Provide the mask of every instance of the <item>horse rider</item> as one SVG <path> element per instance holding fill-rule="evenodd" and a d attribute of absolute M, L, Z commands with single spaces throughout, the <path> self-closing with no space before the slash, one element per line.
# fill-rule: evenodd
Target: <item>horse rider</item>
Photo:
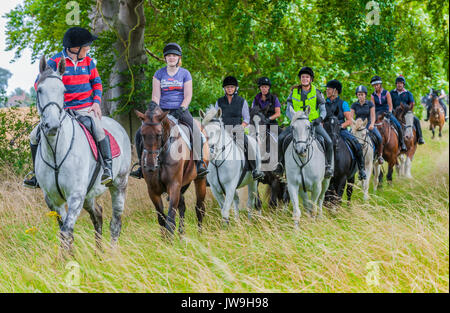
<path fill-rule="evenodd" d="M 300 84 L 292 87 L 287 102 L 286 116 L 292 121 L 293 113 L 301 110 L 305 111 L 308 106 L 310 107 L 309 119 L 314 127 L 315 134 L 322 137 L 325 142 L 325 153 L 326 159 L 325 178 L 329 178 L 333 176 L 332 159 L 333 161 L 333 142 L 322 126 L 321 123 L 326 116 L 326 111 L 325 100 L 321 92 L 312 83 L 314 80 L 314 71 L 309 67 L 304 67 L 299 70 L 298 76 L 300 80 Z M 286 138 L 288 144 L 292 139 L 292 127 L 288 126 L 279 136 L 278 141 L 278 156 L 279 162 L 274 173 L 279 175 L 283 174 L 284 162 L 283 142 Z"/>
<path fill-rule="evenodd" d="M 156 71 L 153 77 L 152 87 L 152 101 L 159 105 L 164 112 L 167 112 L 179 121 L 188 125 L 193 133 L 192 139 L 193 155 L 197 170 L 197 177 L 204 177 L 208 172 L 206 165 L 203 160 L 203 148 L 204 142 L 198 125 L 194 123 L 193 118 L 188 109 L 191 101 L 193 92 L 192 85 L 192 78 L 190 72 L 186 69 L 181 67 L 182 51 L 181 47 L 176 43 L 168 43 L 163 50 L 163 55 L 167 65 Z M 139 128 L 135 136 L 135 141 L 137 153 L 139 160 L 139 166 L 137 170 L 131 172 L 130 176 L 141 179 L 143 176 L 141 166 L 141 158 L 143 146 L 142 140 L 141 129 Z M 200 141 L 200 145 L 193 144 Z M 193 140 L 198 138 L 199 141 Z"/>
<path fill-rule="evenodd" d="M 260 91 L 255 97 L 252 103 L 252 108 L 258 106 L 263 113 L 267 119 L 267 123 L 265 124 L 270 124 L 277 125 L 277 119 L 281 114 L 281 105 L 277 96 L 270 92 L 271 84 L 271 80 L 267 77 L 262 77 L 258 79 L 258 87 Z"/>
<path fill-rule="evenodd" d="M 366 127 L 369 131 L 371 135 L 375 138 L 374 143 L 376 148 L 376 152 L 377 158 L 379 164 L 383 164 L 384 160 L 383 160 L 381 147 L 382 145 L 382 139 L 381 135 L 376 127 L 374 127 L 375 122 L 376 118 L 375 111 L 375 106 L 371 101 L 366 99 L 368 91 L 366 86 L 361 85 L 357 87 L 355 92 L 358 100 L 351 105 L 351 111 L 352 119 L 355 120 L 359 118 L 363 120 L 367 119 L 367 125 Z"/>
<path fill-rule="evenodd" d="M 98 38 L 87 30 L 80 27 L 72 27 L 67 30 L 63 38 L 63 50 L 52 57 L 47 61 L 47 65 L 55 71 L 61 59 L 64 58 L 66 62 L 66 71 L 62 78 L 66 90 L 64 94 L 64 109 L 74 110 L 81 115 L 91 117 L 94 125 L 94 138 L 98 141 L 99 151 L 103 160 L 103 173 L 101 177 L 101 183 L 105 185 L 112 181 L 112 160 L 109 137 L 105 135 L 101 120 L 102 114 L 100 106 L 102 97 L 102 83 L 96 67 L 96 61 L 88 55 L 92 42 Z M 40 125 L 33 129 L 30 135 L 30 144 L 34 167 L 38 146 L 38 136 Z M 40 188 L 35 175 L 32 178 L 24 180 L 23 185 L 30 188 Z M 39 75 L 35 84 L 35 89 L 37 89 Z M 37 98 L 39 102 L 39 92 L 37 92 Z"/>
<path fill-rule="evenodd" d="M 373 87 L 374 87 L 374 91 L 371 96 L 371 100 L 375 105 L 375 109 L 377 117 L 380 113 L 385 113 L 385 115 L 394 125 L 398 134 L 398 138 L 400 146 L 400 150 L 405 153 L 407 150 L 404 140 L 402 128 L 400 124 L 396 118 L 392 113 L 393 107 L 392 103 L 392 99 L 390 93 L 382 87 L 382 80 L 380 76 L 373 76 L 370 82 Z"/>
<path fill-rule="evenodd" d="M 444 100 L 446 97 L 445 91 L 442 88 L 439 97 L 438 95 L 438 100 L 440 104 L 444 110 L 445 117 L 445 121 L 449 120 L 448 119 L 447 111 L 447 107 Z M 427 107 L 426 105 L 427 115 L 425 121 L 428 121 L 429 119 L 430 112 L 432 107 L 432 103 L 431 98 L 433 91 L 434 90 L 430 88 L 430 92 L 429 97 L 430 97 L 430 101 L 427 101 Z"/>
<path fill-rule="evenodd" d="M 359 170 L 359 179 L 362 180 L 366 179 L 365 166 L 365 161 L 361 145 L 357 139 L 346 128 L 352 125 L 352 120 L 350 108 L 347 102 L 341 99 L 339 95 L 342 93 L 342 85 L 339 81 L 334 79 L 327 82 L 326 89 L 326 93 L 327 97 L 326 102 L 327 119 L 333 116 L 337 117 L 338 121 L 340 124 L 340 134 L 344 140 L 350 143 L 353 148 Z"/>
<path fill-rule="evenodd" d="M 410 111 L 413 111 L 414 106 L 415 102 L 412 93 L 404 88 L 406 83 L 404 76 L 400 75 L 395 80 L 396 85 L 396 89 L 393 89 L 390 93 L 392 98 L 393 110 L 395 110 L 402 103 L 408 105 Z M 414 126 L 416 130 L 419 146 L 425 143 L 423 138 L 422 131 L 419 119 L 414 115 Z"/>
<path fill-rule="evenodd" d="M 222 120 L 227 130 L 232 130 L 233 134 L 237 131 L 244 131 L 244 150 L 247 152 L 247 157 L 252 173 L 253 180 L 261 179 L 264 175 L 260 170 L 260 166 L 256 161 L 257 151 L 256 146 L 248 144 L 248 140 L 247 135 L 248 131 L 247 127 L 250 122 L 250 116 L 248 104 L 245 99 L 238 95 L 238 90 L 239 88 L 237 79 L 232 76 L 227 76 L 223 81 L 222 86 L 225 93 L 223 97 L 218 98 L 215 104 L 216 111 L 220 108 L 222 112 Z M 251 158 L 248 157 L 251 154 Z"/>

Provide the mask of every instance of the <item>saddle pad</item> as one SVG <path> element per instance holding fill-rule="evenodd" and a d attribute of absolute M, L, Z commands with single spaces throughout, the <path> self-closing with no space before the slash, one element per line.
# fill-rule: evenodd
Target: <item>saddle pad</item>
<path fill-rule="evenodd" d="M 79 124 L 82 128 L 85 134 L 91 148 L 91 150 L 96 161 L 97 159 L 98 161 L 98 151 L 96 143 L 91 134 L 86 128 L 83 124 L 79 123 Z M 109 137 L 110 142 L 111 154 L 113 159 L 117 157 L 121 154 L 120 148 L 117 142 L 113 136 L 105 129 L 104 128 L 105 134 L 105 135 Z"/>
<path fill-rule="evenodd" d="M 175 124 L 178 129 L 179 133 L 180 133 L 182 138 L 185 142 L 188 147 L 189 150 L 191 150 L 190 138 L 190 134 L 186 134 L 186 133 L 182 127 L 180 127 L 179 122 L 177 119 L 172 116 L 173 115 L 168 114 L 167 116 L 171 121 L 175 123 Z M 189 126 L 187 126 L 188 128 L 189 130 Z M 204 136 L 202 133 L 202 137 Z"/>
<path fill-rule="evenodd" d="M 353 152 L 348 142 L 346 142 L 348 141 L 342 138 L 343 139 L 345 144 L 351 155 L 352 160 L 355 160 L 355 157 Z"/>

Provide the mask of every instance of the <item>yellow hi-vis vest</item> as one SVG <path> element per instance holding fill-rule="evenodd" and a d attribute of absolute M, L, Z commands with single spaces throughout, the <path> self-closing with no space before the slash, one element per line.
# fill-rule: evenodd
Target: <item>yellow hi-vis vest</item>
<path fill-rule="evenodd" d="M 294 112 L 297 112 L 301 110 L 305 111 L 307 106 L 311 107 L 310 108 L 309 121 L 312 121 L 320 117 L 320 113 L 317 109 L 317 102 L 316 91 L 315 87 L 311 84 L 311 89 L 309 93 L 308 92 L 308 97 L 305 101 L 301 101 L 301 93 L 299 93 L 299 88 L 297 88 L 293 89 L 292 99 Z"/>

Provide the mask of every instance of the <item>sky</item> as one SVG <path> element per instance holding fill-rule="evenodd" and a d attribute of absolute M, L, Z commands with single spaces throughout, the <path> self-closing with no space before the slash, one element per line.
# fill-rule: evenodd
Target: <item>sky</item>
<path fill-rule="evenodd" d="M 1 0 L 0 11 L 0 67 L 9 70 L 13 75 L 8 81 L 8 86 L 7 93 L 8 95 L 18 87 L 23 89 L 28 92 L 33 85 L 38 72 L 38 62 L 31 64 L 31 50 L 27 49 L 22 52 L 22 56 L 13 63 L 9 63 L 14 59 L 14 51 L 5 51 L 6 47 L 6 25 L 7 19 L 2 17 L 7 13 L 13 9 L 18 5 L 23 3 L 23 0 Z"/>

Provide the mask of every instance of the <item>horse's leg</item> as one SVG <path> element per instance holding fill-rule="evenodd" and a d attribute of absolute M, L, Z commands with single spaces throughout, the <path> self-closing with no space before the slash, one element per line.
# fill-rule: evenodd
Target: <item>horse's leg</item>
<path fill-rule="evenodd" d="M 374 192 L 376 191 L 378 186 L 379 180 L 378 178 L 380 173 L 380 169 L 381 165 L 380 165 L 377 160 L 376 163 L 374 163 L 373 184 L 373 188 Z"/>
<path fill-rule="evenodd" d="M 150 197 L 155 207 L 157 214 L 158 222 L 160 226 L 161 235 L 164 236 L 165 234 L 165 230 L 166 216 L 164 212 L 164 206 L 162 200 L 161 195 L 156 194 L 154 193 L 150 193 Z"/>
<path fill-rule="evenodd" d="M 102 251 L 102 227 L 103 221 L 102 214 L 103 210 L 101 206 L 97 204 L 97 208 L 96 205 L 95 200 L 96 199 L 92 198 L 90 199 L 86 199 L 84 203 L 84 207 L 85 209 L 89 214 L 95 230 L 95 236 L 96 246 L 99 251 Z"/>
<path fill-rule="evenodd" d="M 392 177 L 394 169 L 395 163 L 391 161 L 392 162 L 389 162 L 388 168 L 387 179 L 388 183 L 392 183 Z"/>
<path fill-rule="evenodd" d="M 366 201 L 369 199 L 369 188 L 370 180 L 372 173 L 373 166 L 373 162 L 370 158 L 369 160 L 367 160 L 365 165 L 366 171 L 366 178 L 363 182 L 363 191 L 364 193 L 363 200 Z"/>
<path fill-rule="evenodd" d="M 274 179 L 269 186 L 270 186 L 270 194 L 269 207 L 273 209 L 275 209 L 279 200 L 281 200 L 280 191 L 281 188 L 277 179 Z"/>
<path fill-rule="evenodd" d="M 196 193 L 196 206 L 195 206 L 198 223 L 198 231 L 201 232 L 202 230 L 202 223 L 205 213 L 205 206 L 206 186 L 206 179 L 196 179 L 198 180 L 194 180 L 194 182 Z"/>
<path fill-rule="evenodd" d="M 45 201 L 50 210 L 55 212 L 59 214 L 58 215 L 56 218 L 60 228 L 61 229 L 63 225 L 63 223 L 67 215 L 64 205 L 60 207 L 55 206 L 46 195 L 45 197 Z"/>
<path fill-rule="evenodd" d="M 184 229 L 184 220 L 186 208 L 185 203 L 185 199 L 183 194 L 181 193 L 180 195 L 178 207 L 179 215 L 180 216 L 179 221 L 179 225 L 178 230 L 181 237 L 185 232 Z"/>
<path fill-rule="evenodd" d="M 295 184 L 288 183 L 287 187 L 288 189 L 289 195 L 292 202 L 293 210 L 293 215 L 294 225 L 297 229 L 298 228 L 301 215 L 301 212 L 299 208 L 299 203 L 298 194 L 299 186 Z"/>
<path fill-rule="evenodd" d="M 257 208 L 256 202 L 257 194 L 257 182 L 252 182 L 248 184 L 248 198 L 247 202 L 248 216 L 249 220 L 251 220 L 251 215 L 253 207 L 254 208 L 258 210 L 259 215 L 261 215 L 261 208 Z"/>
<path fill-rule="evenodd" d="M 302 199 L 302 203 L 305 210 L 309 215 L 313 217 L 313 215 L 312 204 L 307 191 L 305 192 L 301 186 L 298 191 L 300 198 Z"/>
<path fill-rule="evenodd" d="M 84 202 L 84 194 L 80 193 L 74 193 L 67 199 L 68 209 L 66 218 L 65 218 L 60 232 L 61 238 L 61 244 L 64 251 L 69 252 L 70 255 L 74 255 L 72 249 L 74 238 L 73 234 L 74 226 L 83 206 Z"/>
<path fill-rule="evenodd" d="M 239 195 L 237 190 L 236 190 L 233 201 L 235 214 L 234 215 L 235 220 L 238 221 L 239 219 L 239 208 L 240 200 Z"/>
<path fill-rule="evenodd" d="M 316 217 L 318 218 L 322 218 L 322 209 L 320 205 L 319 207 L 319 203 L 318 201 L 321 194 L 322 185 L 320 182 L 316 182 L 313 187 L 311 193 L 311 202 L 315 212 L 316 210 Z"/>
<path fill-rule="evenodd" d="M 168 212 L 166 220 L 166 228 L 169 232 L 170 235 L 173 235 L 175 229 L 176 223 L 176 221 L 175 221 L 177 209 L 179 205 L 181 187 L 178 183 L 174 182 L 173 182 L 171 186 L 169 186 L 169 205 Z"/>
<path fill-rule="evenodd" d="M 350 206 L 351 199 L 353 191 L 353 189 L 355 181 L 355 176 L 353 176 L 349 178 L 347 182 L 346 194 L 347 196 L 347 205 Z"/>
<path fill-rule="evenodd" d="M 318 199 L 318 205 L 320 210 L 322 211 L 323 204 L 325 196 L 326 193 L 330 183 L 330 179 L 323 179 L 321 185 L 321 192 Z"/>
<path fill-rule="evenodd" d="M 342 177 L 341 176 L 338 182 L 337 180 L 337 190 L 336 188 L 337 196 L 337 205 L 340 206 L 342 202 L 343 195 L 345 186 L 346 186 L 347 178 L 344 174 Z"/>
<path fill-rule="evenodd" d="M 120 235 L 122 223 L 121 219 L 124 209 L 126 194 L 126 182 L 123 184 L 118 184 L 113 186 L 109 188 L 111 197 L 112 205 L 112 214 L 110 224 L 111 239 L 111 243 L 113 247 L 117 245 L 119 235 Z"/>
<path fill-rule="evenodd" d="M 442 137 L 442 125 L 444 124 L 440 124 L 439 127 L 439 137 Z"/>

